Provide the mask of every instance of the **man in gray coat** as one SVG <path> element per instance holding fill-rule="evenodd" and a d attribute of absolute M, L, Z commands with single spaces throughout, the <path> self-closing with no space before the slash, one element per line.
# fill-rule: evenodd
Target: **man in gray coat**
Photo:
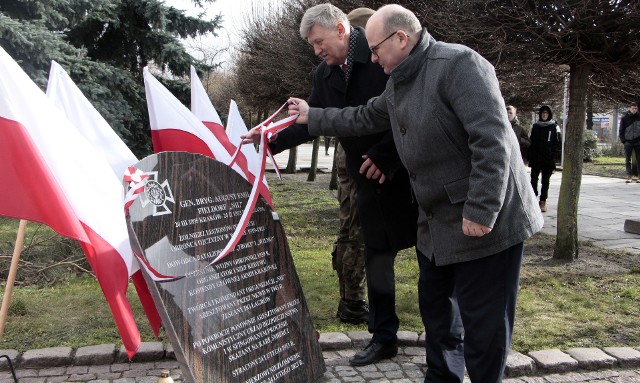
<path fill-rule="evenodd" d="M 399 155 L 409 174 L 419 209 L 417 250 L 420 267 L 419 305 L 426 332 L 428 369 L 424 382 L 463 382 L 465 362 L 471 382 L 501 382 L 511 342 L 524 241 L 542 228 L 543 219 L 528 181 L 518 144 L 509 124 L 494 67 L 476 52 L 464 46 L 437 42 L 422 27 L 413 13 L 398 5 L 388 5 L 379 9 L 367 23 L 366 35 L 374 62 L 378 62 L 390 77 L 383 95 L 372 99 L 364 106 L 341 109 L 310 108 L 302 99 L 290 99 L 290 114 L 299 113 L 298 123 L 307 123 L 312 135 L 364 135 L 391 128 Z M 454 324 L 458 308 L 464 328 L 464 337 L 453 345 L 447 333 Z"/>

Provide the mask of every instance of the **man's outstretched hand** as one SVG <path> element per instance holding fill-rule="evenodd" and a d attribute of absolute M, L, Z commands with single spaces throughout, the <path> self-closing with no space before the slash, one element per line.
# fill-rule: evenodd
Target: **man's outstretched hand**
<path fill-rule="evenodd" d="M 260 126 L 253 128 L 247 132 L 247 133 L 240 136 L 242 140 L 241 142 L 243 145 L 246 144 L 259 144 L 260 142 L 261 133 Z"/>
<path fill-rule="evenodd" d="M 298 119 L 297 117 L 296 123 L 301 124 L 308 124 L 308 116 L 309 106 L 306 101 L 301 99 L 295 98 L 289 98 L 288 103 L 288 107 L 289 115 L 292 116 L 298 114 Z"/>
<path fill-rule="evenodd" d="M 289 98 L 288 102 L 288 111 L 290 116 L 297 115 L 296 123 L 302 124 L 306 124 L 308 120 L 308 115 L 309 107 L 306 101 L 301 99 L 295 98 Z M 259 144 L 261 135 L 261 127 L 259 126 L 251 129 L 245 134 L 240 136 L 242 140 L 241 142 L 244 146 L 244 144 Z M 277 137 L 277 133 L 270 137 L 270 141 L 274 141 Z"/>

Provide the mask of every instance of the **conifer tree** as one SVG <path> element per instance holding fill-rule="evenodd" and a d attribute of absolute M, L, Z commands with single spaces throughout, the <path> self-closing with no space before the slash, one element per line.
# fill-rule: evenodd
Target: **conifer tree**
<path fill-rule="evenodd" d="M 83 92 L 133 151 L 140 157 L 150 153 L 149 126 L 142 79 L 142 67 L 152 64 L 178 78 L 188 73 L 190 65 L 203 66 L 187 53 L 180 43 L 180 39 L 215 32 L 220 24 L 220 17 L 208 21 L 186 16 L 183 11 L 166 6 L 159 0 L 3 0 L 0 4 L 0 44 L 22 67 L 41 88 L 45 89 L 51 60 L 56 60 L 64 67 Z M 195 5 L 212 2 L 194 0 Z"/>

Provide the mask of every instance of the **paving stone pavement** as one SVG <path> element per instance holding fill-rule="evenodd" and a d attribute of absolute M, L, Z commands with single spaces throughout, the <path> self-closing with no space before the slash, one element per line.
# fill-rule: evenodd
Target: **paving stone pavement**
<path fill-rule="evenodd" d="M 161 342 L 144 342 L 132 363 L 128 363 L 124 349 L 118 349 L 112 344 L 83 347 L 75 350 L 67 347 L 58 347 L 20 352 L 13 350 L 0 350 L 0 355 L 7 355 L 11 360 L 19 383 L 87 382 L 94 383 L 156 383 L 162 370 L 168 370 L 176 383 L 183 382 L 182 374 L 171 347 L 165 348 Z M 579 348 L 567 350 L 546 350 L 530 352 L 526 355 L 511 351 L 508 359 L 504 383 L 553 383 L 574 382 L 597 383 L 640 383 L 640 348 L 624 347 L 600 348 Z M 399 334 L 399 352 L 396 357 L 367 366 L 351 367 L 347 360 L 368 342 L 371 335 L 365 332 L 343 333 L 324 333 L 319 336 L 327 371 L 316 383 L 345 383 L 350 382 L 401 383 L 423 382 L 426 369 L 424 343 L 424 335 L 402 330 Z M 14 381 L 5 357 L 0 362 L 0 383 L 10 383 Z"/>

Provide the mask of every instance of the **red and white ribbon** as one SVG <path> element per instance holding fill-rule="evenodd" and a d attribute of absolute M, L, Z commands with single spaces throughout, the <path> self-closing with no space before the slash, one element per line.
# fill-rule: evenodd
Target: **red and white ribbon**
<path fill-rule="evenodd" d="M 285 103 L 278 111 L 268 119 L 259 125 L 261 133 L 259 149 L 260 159 L 260 169 L 259 174 L 255 179 L 249 198 L 239 222 L 233 234 L 225 247 L 218 256 L 210 264 L 216 263 L 228 255 L 235 247 L 244 233 L 253 212 L 259 196 L 257 192 L 260 181 L 264 176 L 266 165 L 266 159 L 268 152 L 268 144 L 269 138 L 273 135 L 295 123 L 298 115 L 291 116 L 274 123 L 269 122 L 288 104 Z"/>
<path fill-rule="evenodd" d="M 277 115 L 281 113 L 284 108 L 289 104 L 285 102 L 281 107 L 264 121 L 257 125 L 256 128 L 262 129 L 266 128 L 271 125 L 273 120 Z M 278 167 L 274 157 L 268 145 L 266 147 L 266 153 L 271 160 L 278 178 L 281 179 L 281 174 Z M 237 159 L 240 152 L 242 146 L 240 144 L 233 155 L 229 166 L 233 166 Z M 270 140 L 271 136 L 269 134 L 268 139 Z M 262 152 L 259 153 L 263 156 Z M 292 124 L 286 125 L 288 126 Z"/>
<path fill-rule="evenodd" d="M 149 264 L 149 263 L 138 251 L 133 251 L 134 254 L 140 262 L 141 267 L 142 267 L 146 270 L 148 274 L 154 281 L 159 282 L 165 282 L 174 281 L 185 277 L 183 276 L 173 276 L 165 275 L 159 272 Z"/>
<path fill-rule="evenodd" d="M 129 208 L 133 203 L 140 193 L 144 191 L 145 184 L 149 176 L 139 169 L 135 169 L 133 166 L 129 166 L 125 171 L 124 180 L 129 183 L 129 188 L 126 193 L 124 203 L 125 215 L 129 216 Z"/>

